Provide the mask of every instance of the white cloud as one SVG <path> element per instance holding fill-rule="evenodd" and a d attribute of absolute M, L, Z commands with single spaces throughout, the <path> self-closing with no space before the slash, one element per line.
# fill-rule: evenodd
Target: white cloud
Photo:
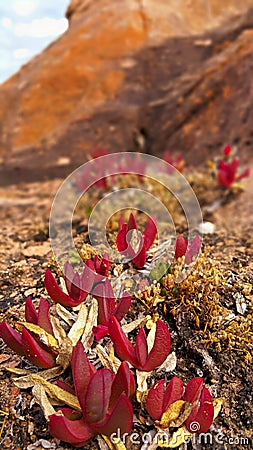
<path fill-rule="evenodd" d="M 11 19 L 8 17 L 4 17 L 1 19 L 1 23 L 3 27 L 7 29 L 11 28 L 13 23 Z"/>
<path fill-rule="evenodd" d="M 68 23 L 67 19 L 63 18 L 59 19 L 55 19 L 46 17 L 41 19 L 36 19 L 28 23 L 17 23 L 15 27 L 15 34 L 18 36 L 26 36 L 35 37 L 41 38 L 51 36 L 56 36 L 63 33 L 68 27 Z"/>
<path fill-rule="evenodd" d="M 31 53 L 30 49 L 26 48 L 19 48 L 13 51 L 13 55 L 15 59 L 27 59 L 31 54 Z"/>
<path fill-rule="evenodd" d="M 36 8 L 36 4 L 34 1 L 26 0 L 18 0 L 20 1 L 15 1 L 12 5 L 12 9 L 13 9 L 15 13 L 21 16 L 28 16 L 32 14 Z"/>

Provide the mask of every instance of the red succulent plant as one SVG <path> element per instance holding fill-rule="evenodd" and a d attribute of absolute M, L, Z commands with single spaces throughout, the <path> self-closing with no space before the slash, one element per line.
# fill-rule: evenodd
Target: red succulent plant
<path fill-rule="evenodd" d="M 183 382 L 176 376 L 171 379 L 166 388 L 165 387 L 165 382 L 163 379 L 158 381 L 149 391 L 146 400 L 146 408 L 151 418 L 159 423 L 163 415 L 173 403 L 181 399 L 193 406 L 188 416 L 185 421 L 185 425 L 188 431 L 202 433 L 207 432 L 213 422 L 214 412 L 213 400 L 209 391 L 204 385 L 204 381 L 203 378 L 197 377 L 190 380 L 184 390 Z"/>
<path fill-rule="evenodd" d="M 51 271 L 48 269 L 45 274 L 45 278 L 44 283 L 47 291 L 49 295 L 54 302 L 59 303 L 64 306 L 70 307 L 74 307 L 79 305 L 87 296 L 90 293 L 94 283 L 94 274 L 92 270 L 87 266 L 85 266 L 81 275 L 73 270 L 73 268 L 69 262 L 66 262 L 64 268 L 64 280 L 66 285 L 67 293 L 63 292 L 59 286 Z"/>
<path fill-rule="evenodd" d="M 41 368 L 50 368 L 56 365 L 56 358 L 57 354 L 56 349 L 53 349 L 46 345 L 46 333 L 53 336 L 53 330 L 49 315 L 50 304 L 43 298 L 40 299 L 39 307 L 37 312 L 30 297 L 26 300 L 25 311 L 25 318 L 27 323 L 38 325 L 44 332 L 44 339 L 39 339 L 37 335 L 33 338 L 33 333 L 28 331 L 25 326 L 25 323 L 23 327 L 21 322 L 19 327 L 22 327 L 21 334 L 4 321 L 0 323 L 0 336 L 10 348 L 18 354 L 25 357 L 33 364 Z"/>
<path fill-rule="evenodd" d="M 238 182 L 247 177 L 250 175 L 250 170 L 251 169 L 247 168 L 243 171 L 239 171 L 240 162 L 238 158 L 235 158 L 230 161 L 227 162 L 222 160 L 220 161 L 219 162 L 217 175 L 219 183 L 224 187 L 228 188 L 232 186 L 235 182 Z"/>
<path fill-rule="evenodd" d="M 135 348 L 127 337 L 115 316 L 111 316 L 109 323 L 109 331 L 110 337 L 114 345 L 115 351 L 120 358 L 127 361 L 134 367 L 139 370 L 149 372 L 160 366 L 164 362 L 168 355 L 170 350 L 170 333 L 168 328 L 164 322 L 159 319 L 156 323 L 156 330 L 154 342 L 152 349 L 148 352 L 148 345 L 146 335 L 143 327 L 141 327 L 137 335 Z"/>
<path fill-rule="evenodd" d="M 136 268 L 143 268 L 146 262 L 147 252 L 152 245 L 155 239 L 157 232 L 157 228 L 154 219 L 150 217 L 147 222 L 144 232 L 141 236 L 137 236 L 134 230 L 138 230 L 138 228 L 134 215 L 131 213 L 129 217 L 128 223 L 124 223 L 122 218 L 119 219 L 119 231 L 116 240 L 116 244 L 118 249 L 121 254 L 131 259 L 132 262 Z M 136 238 L 137 237 L 137 246 L 133 244 Z"/>
<path fill-rule="evenodd" d="M 93 260 L 91 259 L 86 260 L 85 264 L 94 272 L 94 283 L 96 283 L 103 280 L 104 278 L 108 276 L 109 271 L 110 267 L 110 262 L 109 257 L 107 253 L 105 253 L 101 261 L 97 255 L 94 256 Z"/>
<path fill-rule="evenodd" d="M 97 299 L 98 303 L 98 326 L 93 328 L 93 331 L 95 335 L 97 340 L 101 339 L 108 333 L 108 329 L 109 321 L 112 316 L 116 317 L 119 322 L 122 320 L 125 315 L 129 310 L 132 302 L 132 298 L 128 293 L 124 293 L 120 299 L 117 306 L 112 286 L 109 279 L 107 278 L 104 283 L 100 283 L 95 286 L 92 295 Z"/>
<path fill-rule="evenodd" d="M 201 240 L 199 234 L 196 234 L 196 235 L 192 241 L 191 244 L 181 235 L 178 236 L 176 240 L 175 249 L 175 258 L 177 259 L 180 257 L 185 256 L 185 264 L 189 264 L 193 261 L 193 257 L 199 254 L 199 253 L 201 246 Z"/>
<path fill-rule="evenodd" d="M 49 428 L 51 435 L 76 447 L 80 447 L 84 445 L 96 435 L 100 433 L 110 437 L 115 432 L 119 429 L 121 434 L 130 432 L 133 421 L 133 409 L 130 400 L 135 391 L 135 384 L 133 376 L 127 363 L 123 362 L 115 375 L 109 370 L 104 368 L 97 371 L 94 366 L 90 363 L 84 349 L 83 345 L 79 342 L 73 350 L 71 363 L 75 390 L 81 409 L 81 413 L 69 408 L 62 408 L 55 414 L 49 416 Z"/>
<path fill-rule="evenodd" d="M 239 182 L 244 178 L 248 177 L 250 174 L 250 169 L 246 168 L 243 170 L 240 169 L 240 161 L 238 157 L 236 157 L 237 149 L 229 145 L 226 145 L 223 150 L 223 154 L 222 158 L 218 158 L 217 165 L 217 178 L 220 185 L 226 188 L 230 188 L 234 183 Z"/>
<path fill-rule="evenodd" d="M 164 161 L 165 161 L 172 166 L 178 170 L 178 171 L 183 172 L 184 166 L 185 166 L 185 162 L 181 155 L 178 156 L 177 159 L 173 160 L 169 151 L 170 150 L 165 150 L 163 156 Z"/>

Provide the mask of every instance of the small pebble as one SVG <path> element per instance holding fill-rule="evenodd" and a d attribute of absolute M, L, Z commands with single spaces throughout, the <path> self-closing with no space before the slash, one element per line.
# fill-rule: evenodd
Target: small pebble
<path fill-rule="evenodd" d="M 202 222 L 199 226 L 199 232 L 202 234 L 210 234 L 214 233 L 215 229 L 215 225 L 213 223 L 209 222 Z"/>

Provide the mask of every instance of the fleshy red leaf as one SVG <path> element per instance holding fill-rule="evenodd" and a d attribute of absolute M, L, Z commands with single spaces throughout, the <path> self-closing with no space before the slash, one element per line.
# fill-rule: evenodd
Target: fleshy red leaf
<path fill-rule="evenodd" d="M 203 386 L 204 381 L 203 378 L 199 377 L 196 377 L 192 379 L 187 383 L 183 397 L 183 401 L 184 400 L 191 404 L 199 400 Z"/>
<path fill-rule="evenodd" d="M 124 433 L 130 433 L 132 428 L 133 420 L 133 408 L 131 403 L 129 399 L 125 396 L 121 395 L 116 404 L 111 414 L 107 416 L 103 423 L 99 424 L 92 424 L 92 427 L 100 433 L 105 435 L 109 437 L 114 433 L 115 433 L 119 430 L 120 437 L 122 437 Z"/>
<path fill-rule="evenodd" d="M 153 370 L 164 362 L 168 355 L 170 350 L 170 334 L 169 330 L 167 326 L 164 322 L 159 319 L 156 323 L 156 330 L 153 348 L 151 350 L 148 356 L 147 360 L 145 365 L 140 369 L 148 372 Z"/>
<path fill-rule="evenodd" d="M 217 177 L 220 184 L 224 187 L 230 187 L 233 183 L 234 180 L 230 180 L 228 179 L 226 171 L 225 171 L 221 169 L 219 171 L 218 169 Z"/>
<path fill-rule="evenodd" d="M 132 260 L 132 263 L 137 267 L 135 268 L 139 268 L 139 269 L 143 268 L 146 262 L 146 248 L 142 238 L 141 245 L 141 249 L 142 250 L 138 251 L 137 257 L 136 255 Z"/>
<path fill-rule="evenodd" d="M 130 370 L 128 364 L 125 360 L 124 362 L 122 362 L 117 372 L 112 384 L 110 402 L 109 406 L 109 410 L 113 409 L 120 395 L 124 393 L 128 398 L 131 398 L 135 390 L 135 383 L 133 375 Z"/>
<path fill-rule="evenodd" d="M 214 407 L 212 403 L 204 402 L 204 403 L 200 405 L 198 412 L 194 420 L 196 421 L 200 424 L 200 428 L 199 433 L 204 433 L 208 431 L 213 421 L 214 413 Z"/>
<path fill-rule="evenodd" d="M 123 360 L 128 360 L 135 368 L 137 364 L 138 366 L 135 350 L 133 346 L 122 329 L 115 316 L 111 316 L 108 327 L 110 336 L 112 341 L 114 345 L 115 350 L 119 357 Z"/>
<path fill-rule="evenodd" d="M 212 402 L 213 400 L 211 395 L 208 389 L 204 386 L 202 390 L 200 401 L 200 403 L 207 402 Z"/>
<path fill-rule="evenodd" d="M 85 296 L 82 292 L 80 287 L 81 283 L 80 276 L 78 272 L 76 272 L 70 285 L 69 295 L 73 300 L 77 301 L 81 298 L 83 299 Z M 65 281 L 66 283 L 66 280 Z"/>
<path fill-rule="evenodd" d="M 239 181 L 242 180 L 242 179 L 250 176 L 250 168 L 246 168 L 239 176 L 238 179 Z"/>
<path fill-rule="evenodd" d="M 82 299 L 83 300 L 86 298 L 89 293 L 91 293 L 95 278 L 95 275 L 91 269 L 86 265 L 85 265 L 82 273 L 80 277 L 80 290 L 81 288 L 80 296 Z"/>
<path fill-rule="evenodd" d="M 4 341 L 7 345 L 10 348 L 19 355 L 24 356 L 25 354 L 23 347 L 21 334 L 19 333 L 10 326 L 4 321 L 0 323 L 0 336 Z"/>
<path fill-rule="evenodd" d="M 107 368 L 103 368 L 95 373 L 92 377 L 87 387 L 85 399 L 85 407 L 84 416 L 87 421 L 91 424 L 101 421 L 105 418 L 109 405 L 110 398 L 111 394 L 111 388 L 113 380 L 113 375 L 111 371 Z"/>
<path fill-rule="evenodd" d="M 229 156 L 232 150 L 232 147 L 230 145 L 226 145 L 223 150 L 223 154 L 226 156 Z"/>
<path fill-rule="evenodd" d="M 95 434 L 90 430 L 82 419 L 76 420 L 72 420 L 68 418 L 58 414 L 53 415 L 49 416 L 49 430 L 52 435 L 57 439 L 59 439 L 72 445 L 78 447 L 80 447 L 87 443 Z"/>
<path fill-rule="evenodd" d="M 100 283 L 96 285 L 93 291 L 93 296 L 97 299 L 98 303 L 98 323 L 107 326 L 110 317 L 114 312 L 116 304 L 115 302 L 114 293 L 110 282 L 108 278 L 107 278 L 104 283 Z"/>
<path fill-rule="evenodd" d="M 76 346 L 73 348 L 72 355 L 71 363 L 73 379 L 75 387 L 76 394 L 83 412 L 85 410 L 85 399 L 87 388 L 92 376 L 96 373 L 96 369 L 89 361 L 87 355 L 81 342 L 78 342 Z"/>
<path fill-rule="evenodd" d="M 56 365 L 55 358 L 52 354 L 43 349 L 38 343 L 24 327 L 22 330 L 22 343 L 25 355 L 30 362 L 35 365 L 41 368 L 51 368 Z"/>
<path fill-rule="evenodd" d="M 175 376 L 170 380 L 170 381 L 165 391 L 164 398 L 163 407 L 163 411 L 166 411 L 169 405 L 182 398 L 184 387 L 182 380 Z"/>
<path fill-rule="evenodd" d="M 196 234 L 196 235 L 192 241 L 190 246 L 189 251 L 192 258 L 194 255 L 198 255 L 199 252 L 201 247 L 201 240 L 199 234 Z"/>
<path fill-rule="evenodd" d="M 132 301 L 132 297 L 127 293 L 124 293 L 117 306 L 114 312 L 114 315 L 117 319 L 120 322 L 130 309 Z"/>
<path fill-rule="evenodd" d="M 33 303 L 32 299 L 29 296 L 26 300 L 25 307 L 25 320 L 30 323 L 32 323 L 38 325 L 38 315 Z"/>
<path fill-rule="evenodd" d="M 146 400 L 146 409 L 148 413 L 153 420 L 160 420 L 161 417 L 164 411 L 163 405 L 164 395 L 164 380 L 162 379 L 157 382 L 149 391 Z"/>
<path fill-rule="evenodd" d="M 140 367 L 144 366 L 147 360 L 148 354 L 148 348 L 146 335 L 143 327 L 141 327 L 136 338 L 136 345 L 135 349 L 137 358 L 138 359 L 138 363 L 140 366 Z"/>
<path fill-rule="evenodd" d="M 66 262 L 64 265 L 64 278 L 66 285 L 66 287 L 69 294 L 71 291 L 71 287 L 73 279 L 75 274 L 74 270 L 72 266 L 69 262 L 70 261 L 66 261 Z"/>
<path fill-rule="evenodd" d="M 110 261 L 109 257 L 107 253 L 105 253 L 102 259 L 100 267 L 100 271 L 99 273 L 104 276 L 107 276 L 109 272 L 110 266 Z"/>
<path fill-rule="evenodd" d="M 186 252 L 188 244 L 188 241 L 181 235 L 179 235 L 176 240 L 175 249 L 175 258 L 177 259 L 180 257 L 184 256 Z"/>
<path fill-rule="evenodd" d="M 214 407 L 212 403 L 205 402 L 200 405 L 200 406 L 197 411 L 197 413 L 193 418 L 191 414 L 190 414 L 185 423 L 187 429 L 192 432 L 196 431 L 196 427 L 198 433 L 204 433 L 208 431 L 213 421 L 214 413 Z"/>
<path fill-rule="evenodd" d="M 94 326 L 92 330 L 95 337 L 97 341 L 98 341 L 107 335 L 109 331 L 108 330 L 108 326 L 103 325 L 99 324 L 98 326 Z"/>
<path fill-rule="evenodd" d="M 97 273 L 103 276 L 107 276 L 109 271 L 110 266 L 110 262 L 109 257 L 107 253 L 105 253 L 103 257 L 101 263 L 97 255 L 94 256 L 94 266 Z"/>
<path fill-rule="evenodd" d="M 150 247 L 151 247 L 155 239 L 157 232 L 157 227 L 153 218 L 149 217 L 143 234 L 144 242 L 147 251 Z"/>
<path fill-rule="evenodd" d="M 135 217 L 134 217 L 133 213 L 130 213 L 130 214 L 127 226 L 128 226 L 128 231 L 134 229 L 136 229 L 137 231 L 138 228 Z"/>
<path fill-rule="evenodd" d="M 118 233 L 116 240 L 116 244 L 119 251 L 120 252 L 122 252 L 126 250 L 128 246 L 128 244 L 126 240 L 126 237 L 128 230 L 127 224 L 123 224 L 119 232 Z"/>
<path fill-rule="evenodd" d="M 54 277 L 50 270 L 48 269 L 45 274 L 45 278 L 44 283 L 47 291 L 49 295 L 54 302 L 59 303 L 64 306 L 67 307 L 73 307 L 78 305 L 83 300 L 77 301 L 73 300 L 70 296 L 67 295 L 61 290 Z"/>
<path fill-rule="evenodd" d="M 41 298 L 40 301 L 38 311 L 38 320 L 37 324 L 47 332 L 52 335 L 53 335 L 53 330 L 49 315 L 50 306 L 48 302 L 43 298 Z"/>

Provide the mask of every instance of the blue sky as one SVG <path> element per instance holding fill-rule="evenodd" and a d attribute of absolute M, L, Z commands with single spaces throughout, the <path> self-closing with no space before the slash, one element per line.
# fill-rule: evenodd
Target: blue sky
<path fill-rule="evenodd" d="M 0 0 L 0 84 L 18 70 L 20 66 L 28 61 L 35 55 L 39 53 L 51 42 L 66 30 L 68 23 L 64 16 L 69 0 Z"/>

